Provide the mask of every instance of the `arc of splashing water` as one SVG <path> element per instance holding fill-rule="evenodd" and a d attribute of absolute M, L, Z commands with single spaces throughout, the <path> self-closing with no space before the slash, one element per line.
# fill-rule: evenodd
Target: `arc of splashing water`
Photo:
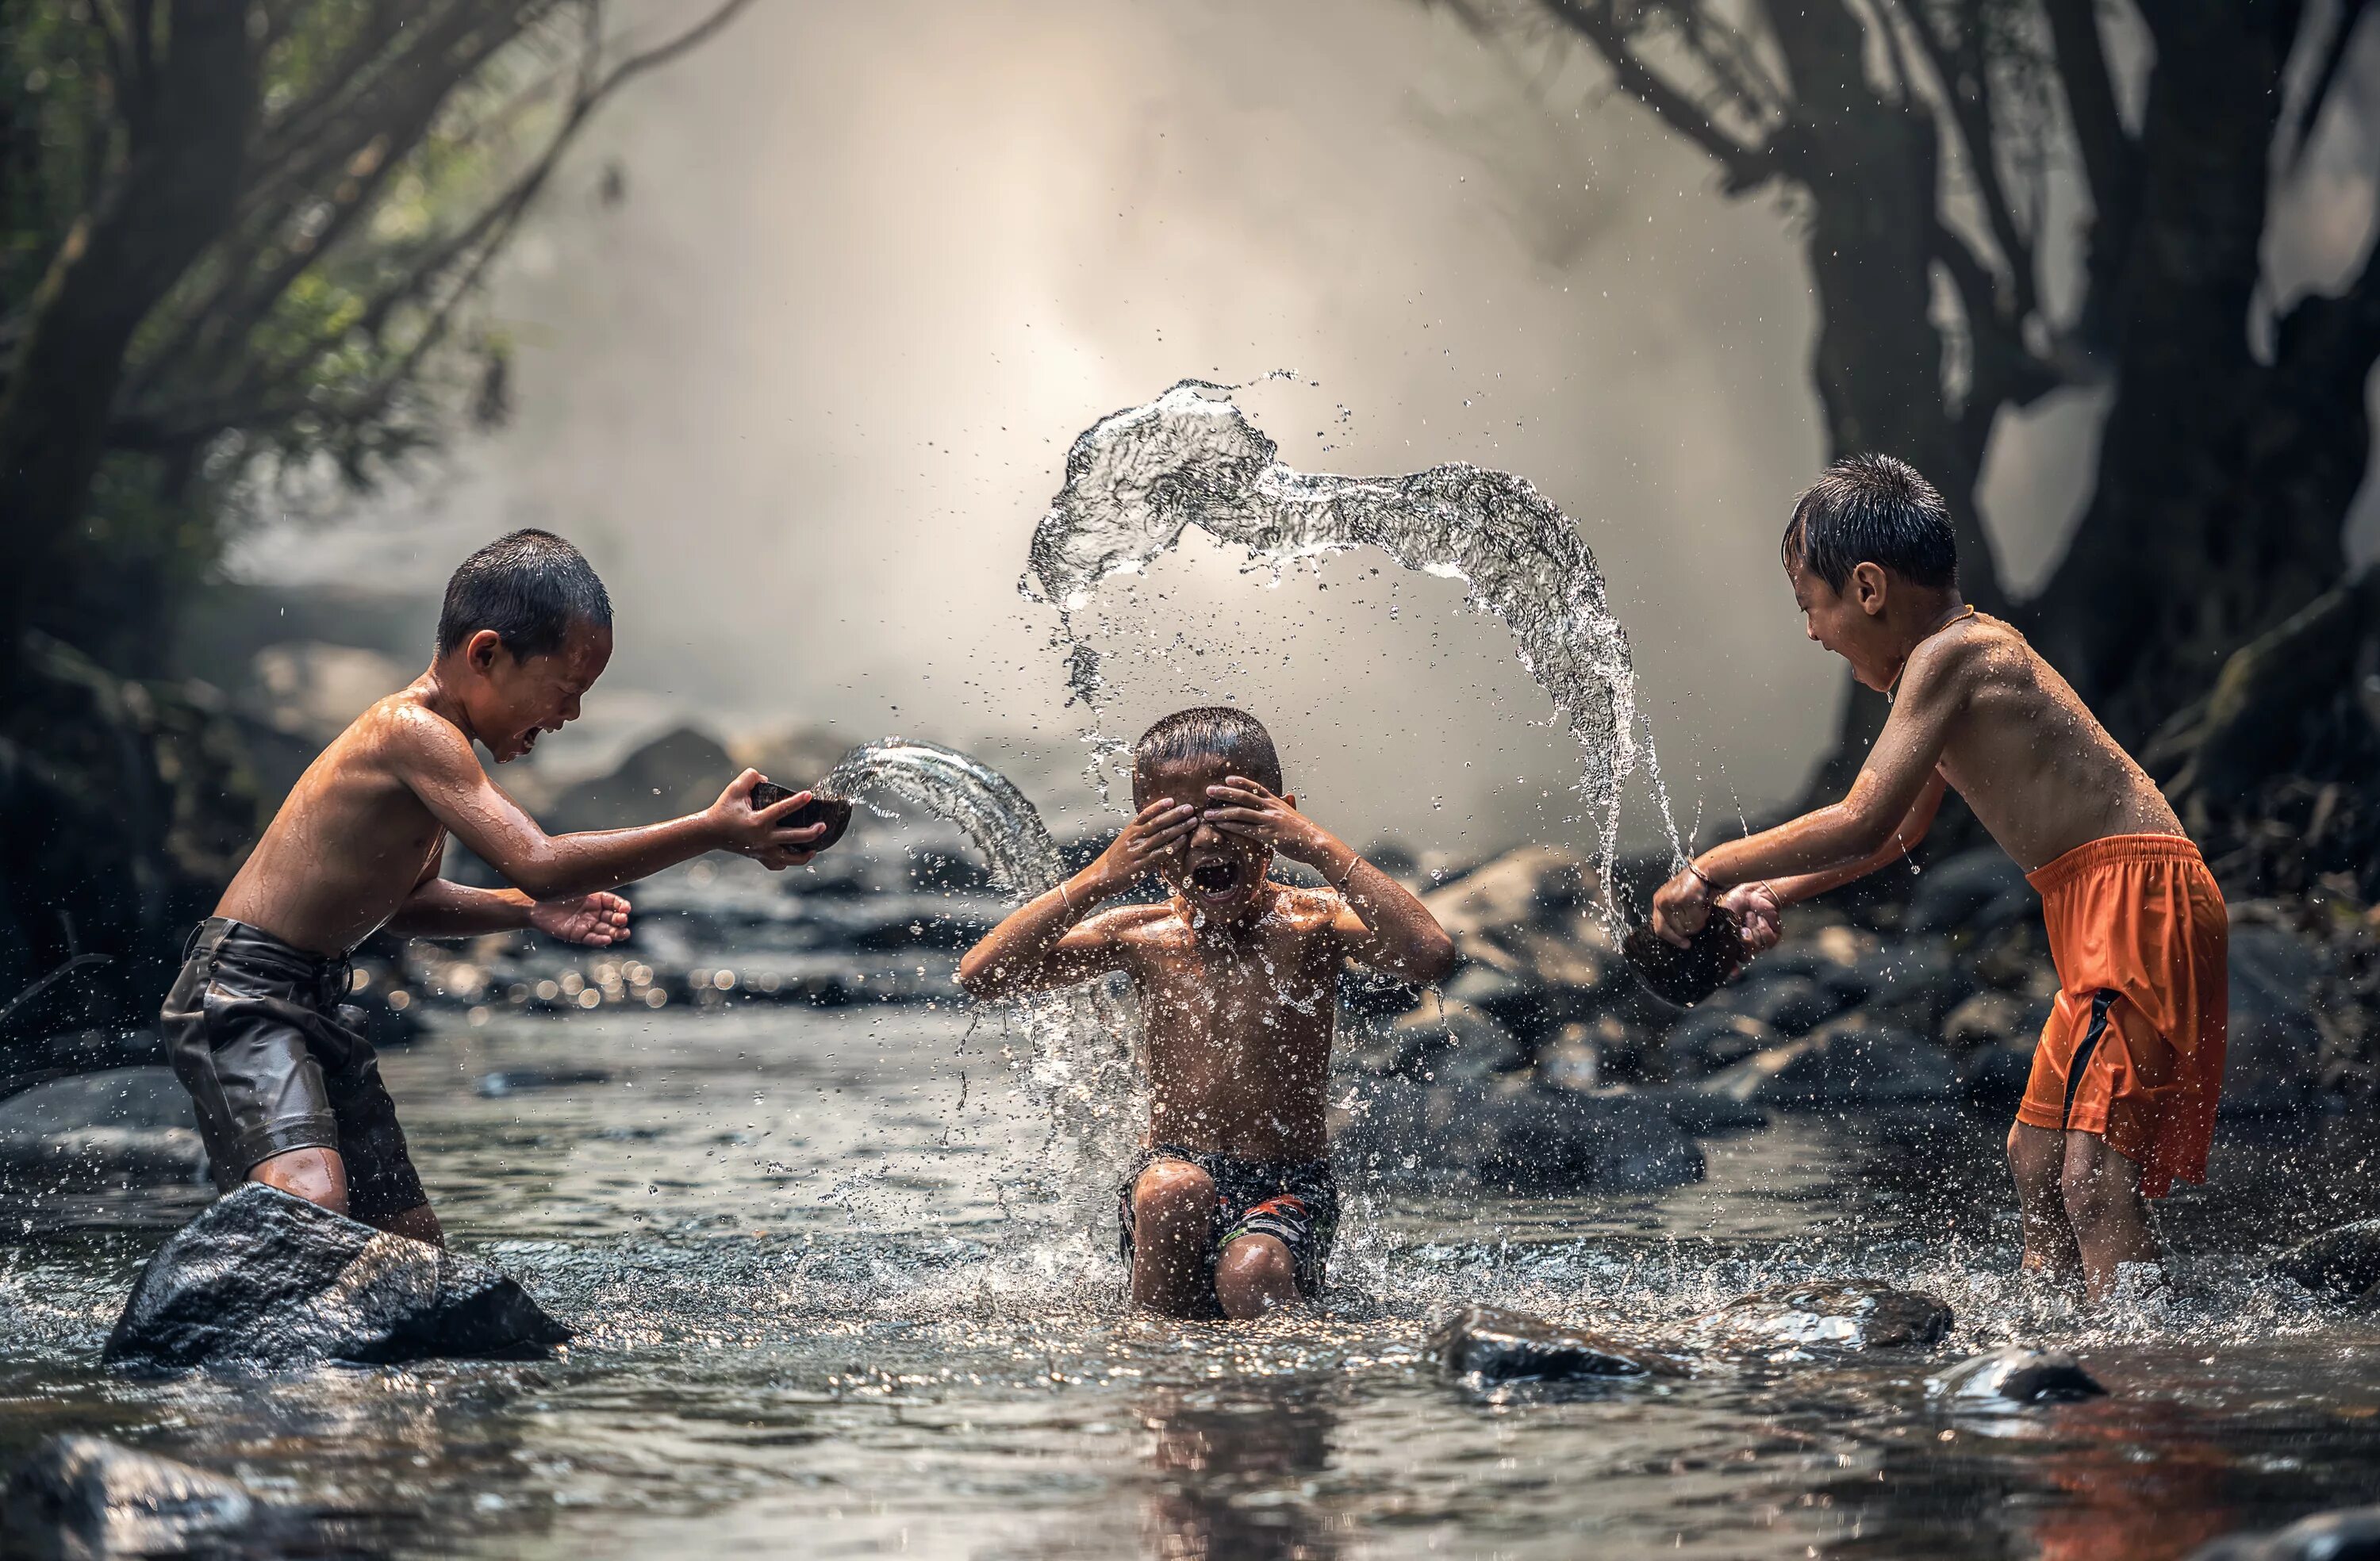
<path fill-rule="evenodd" d="M 1142 570 L 1193 526 L 1249 551 L 1249 567 L 1269 566 L 1276 575 L 1290 563 L 1368 545 L 1382 550 L 1402 567 L 1465 583 L 1472 601 L 1501 619 L 1514 635 L 1522 665 L 1551 697 L 1585 756 L 1579 789 L 1598 826 L 1604 905 L 1617 916 L 1613 877 L 1623 783 L 1643 757 L 1666 824 L 1670 811 L 1649 740 L 1639 754 L 1633 661 L 1625 632 L 1610 611 L 1592 553 L 1569 517 L 1522 477 L 1457 462 L 1402 476 L 1366 478 L 1300 473 L 1278 461 L 1278 447 L 1231 399 L 1232 387 L 1185 379 L 1148 404 L 1111 414 L 1079 435 L 1069 451 L 1064 483 L 1033 534 L 1021 594 L 1055 604 L 1070 642 L 1069 684 L 1098 720 L 1099 653 L 1075 632 L 1072 618 L 1105 578 Z"/>
<path fill-rule="evenodd" d="M 1065 877 L 1064 857 L 1035 805 L 1008 777 L 962 752 L 927 743 L 892 738 L 855 746 L 812 788 L 819 796 L 861 802 L 868 793 L 882 792 L 918 805 L 957 827 L 980 854 L 995 885 L 1018 903 L 1048 891 Z M 1088 1086 L 1106 1062 L 1131 1060 L 1138 1031 L 1137 1014 L 1103 983 L 1092 983 L 1021 1002 L 1026 1024 L 1046 1045 L 1037 1067 L 1044 1083 L 1056 1085 L 1075 1079 Z M 1077 1051 L 1105 1036 L 1115 1047 L 1114 1055 L 1086 1071 L 1077 1065 Z"/>

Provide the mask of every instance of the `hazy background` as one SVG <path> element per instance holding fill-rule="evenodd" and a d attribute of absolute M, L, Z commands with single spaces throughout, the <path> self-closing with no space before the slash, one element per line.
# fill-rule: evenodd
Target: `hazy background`
<path fill-rule="evenodd" d="M 608 580 L 618 610 L 618 653 L 577 736 L 539 756 L 560 770 L 598 767 L 633 740 L 687 719 L 725 736 L 799 721 L 954 743 L 1015 771 L 1049 812 L 1073 816 L 1090 805 L 1048 609 L 1017 597 L 1026 539 L 1082 428 L 1188 375 L 1235 381 L 1293 369 L 1243 397 L 1294 466 L 1369 473 L 1463 459 L 1525 474 L 1581 524 L 1634 642 L 1643 698 L 1683 819 L 1761 807 L 1794 793 L 1834 727 L 1840 669 L 1803 637 L 1774 559 L 1787 502 L 1822 457 L 1805 362 L 1811 324 L 1787 206 L 1719 198 L 1703 159 L 1571 66 L 1506 52 L 1403 0 L 1050 0 L 831 6 L 766 0 L 728 35 L 624 97 L 571 162 L 497 285 L 493 307 L 517 345 L 516 421 L 328 529 L 292 516 L 247 538 L 234 570 L 249 580 L 357 586 L 430 599 L 462 553 L 506 527 L 544 525 L 578 541 Z M 1495 621 L 1463 612 L 1458 589 L 1357 553 L 1271 589 L 1196 538 L 1116 604 L 1116 736 L 1180 704 L 1226 696 L 1269 720 L 1306 805 L 1361 842 L 1385 831 L 1461 852 L 1525 838 L 1585 840 L 1568 791 L 1576 756 Z M 1998 432 L 1985 500 L 2010 586 L 2030 590 L 2051 564 L 2085 491 L 2096 407 L 2065 392 Z M 2299 224 L 2309 278 L 2351 260 L 2373 208 L 2361 149 L 2326 147 Z M 600 199 L 604 167 L 617 167 L 625 199 Z"/>

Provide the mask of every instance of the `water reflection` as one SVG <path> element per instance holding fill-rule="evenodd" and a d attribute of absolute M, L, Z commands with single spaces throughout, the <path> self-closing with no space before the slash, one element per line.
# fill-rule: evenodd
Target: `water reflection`
<path fill-rule="evenodd" d="M 1166 1388 L 1151 1390 L 1134 1404 L 1145 1432 L 1143 1459 L 1149 1489 L 1143 1505 L 1144 1554 L 1166 1561 L 1311 1561 L 1343 1555 L 1348 1528 L 1319 1501 L 1318 1479 L 1330 1465 L 1338 1417 L 1312 1381 L 1255 1381 L 1218 1393 Z"/>

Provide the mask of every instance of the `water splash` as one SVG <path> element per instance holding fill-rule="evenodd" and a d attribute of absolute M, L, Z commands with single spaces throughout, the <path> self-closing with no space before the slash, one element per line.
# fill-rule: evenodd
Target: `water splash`
<path fill-rule="evenodd" d="M 1016 904 L 1050 890 L 1067 875 L 1063 854 L 1033 803 L 1004 775 L 962 752 L 926 743 L 891 737 L 850 749 L 814 788 L 820 796 L 863 802 L 870 793 L 887 793 L 921 807 L 956 827 L 980 855 L 994 884 Z M 1032 1044 L 1028 1076 L 1056 1113 L 1107 1119 L 1135 1105 L 1139 1022 L 1136 1008 L 1109 982 L 1095 982 L 1015 999 L 1014 1010 Z"/>
<path fill-rule="evenodd" d="M 1592 553 L 1567 515 L 1520 476 L 1454 462 L 1408 475 L 1369 478 L 1300 473 L 1278 460 L 1278 447 L 1231 399 L 1234 387 L 1185 379 L 1148 404 L 1111 414 L 1079 435 L 1069 452 L 1064 483 L 1033 534 L 1022 593 L 1059 608 L 1073 695 L 1097 716 L 1102 684 L 1099 655 L 1075 630 L 1073 617 L 1108 577 L 1142 571 L 1193 526 L 1249 551 L 1248 569 L 1272 570 L 1363 546 L 1378 547 L 1403 567 L 1466 584 L 1470 601 L 1500 618 L 1514 634 L 1522 664 L 1550 696 L 1585 756 L 1579 790 L 1597 825 L 1606 909 L 1616 912 L 1612 880 L 1624 780 L 1645 760 L 1666 824 L 1670 811 L 1648 740 L 1640 746 L 1632 657 L 1625 632 L 1611 612 Z"/>

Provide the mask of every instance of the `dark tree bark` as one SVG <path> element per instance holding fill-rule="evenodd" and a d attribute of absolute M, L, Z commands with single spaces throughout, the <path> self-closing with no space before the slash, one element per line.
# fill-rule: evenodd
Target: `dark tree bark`
<path fill-rule="evenodd" d="M 2309 297 L 2277 322 L 2269 363 L 2251 349 L 2273 174 L 2323 115 L 2366 0 L 2323 8 L 2294 0 L 2133 0 L 2155 44 L 2140 131 L 2126 126 L 2095 0 L 1755 0 L 1726 12 L 1706 0 L 1442 0 L 1480 26 L 1534 12 L 1586 42 L 1610 68 L 1616 85 L 1718 163 L 1730 194 L 1780 183 L 1803 203 L 1804 252 L 1817 319 L 1811 369 L 1832 450 L 1900 454 L 1933 478 L 1952 508 L 1969 599 L 2020 623 L 2125 741 L 2138 742 L 2205 691 L 2228 657 L 2340 581 L 2343 519 L 2369 464 L 2364 390 L 2380 351 L 2380 262 L 2336 297 Z M 2061 383 L 2105 379 L 2115 384 L 2091 502 L 2069 549 L 2040 596 L 2015 603 L 2004 589 L 1975 494 L 1994 421 Z M 2072 153 L 2092 209 L 2078 306 L 2054 316 L 2036 229 L 2045 205 L 2010 146 L 2011 133 L 2047 137 Z M 1838 795 L 1861 765 L 1885 712 L 1881 699 L 1853 689 L 1836 748 L 1813 778 L 1812 797 Z M 2046 100 L 2010 83 L 2047 70 Z M 1944 374 L 1950 345 L 1964 346 L 1962 375 Z M 1957 302 L 1947 338 L 1940 294 Z"/>
<path fill-rule="evenodd" d="M 130 149 L 122 170 L 63 246 L 38 294 L 0 405 L 0 533 L 7 538 L 13 566 L 0 586 L 0 690 L 9 686 L 19 659 L 29 607 L 60 540 L 80 518 L 82 502 L 102 455 L 107 421 L 136 329 L 228 223 L 240 186 L 242 160 L 256 115 L 258 77 L 247 0 L 175 0 L 168 9 L 164 47 L 150 34 L 133 39 L 146 65 L 124 83 Z"/>

